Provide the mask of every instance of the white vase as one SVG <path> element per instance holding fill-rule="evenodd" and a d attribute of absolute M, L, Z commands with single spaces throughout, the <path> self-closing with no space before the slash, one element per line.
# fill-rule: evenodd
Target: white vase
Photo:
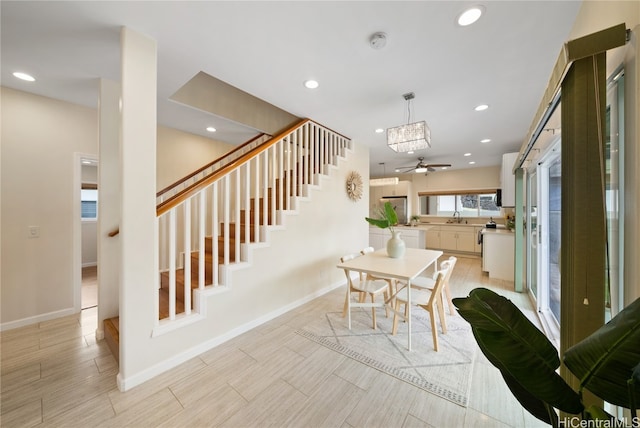
<path fill-rule="evenodd" d="M 405 252 L 405 245 L 404 241 L 400 237 L 400 231 L 394 231 L 391 238 L 387 241 L 387 245 L 386 247 L 388 256 L 392 258 L 402 258 Z"/>

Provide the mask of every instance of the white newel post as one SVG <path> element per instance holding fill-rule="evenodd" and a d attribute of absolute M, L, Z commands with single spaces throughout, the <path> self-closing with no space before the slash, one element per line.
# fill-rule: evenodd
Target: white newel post
<path fill-rule="evenodd" d="M 101 78 L 99 82 L 100 92 L 99 111 L 99 154 L 98 185 L 100 202 L 98 208 L 98 324 L 96 332 L 96 339 L 101 340 L 104 336 L 103 320 L 119 316 L 119 277 L 121 252 L 119 235 L 114 237 L 107 236 L 112 232 L 119 228 L 121 199 L 120 190 L 120 102 L 121 88 L 119 83 Z"/>
<path fill-rule="evenodd" d="M 121 181 L 122 191 L 120 233 L 121 249 L 120 304 L 120 371 L 118 375 L 118 385 L 121 391 L 130 388 L 128 380 L 148 368 L 149 362 L 155 360 L 153 347 L 150 342 L 158 304 L 158 251 L 155 195 L 156 191 L 156 166 L 157 50 L 156 41 L 125 27 L 121 31 L 122 130 L 121 149 Z"/>

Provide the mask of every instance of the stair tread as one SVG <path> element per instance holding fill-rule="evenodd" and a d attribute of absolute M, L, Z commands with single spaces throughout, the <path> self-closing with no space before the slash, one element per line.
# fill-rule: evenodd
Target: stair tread
<path fill-rule="evenodd" d="M 104 325 L 105 329 L 108 329 L 118 336 L 119 336 L 119 317 L 113 317 L 115 318 L 105 319 L 104 321 Z"/>
<path fill-rule="evenodd" d="M 176 276 L 176 285 L 184 285 L 184 269 L 180 268 L 175 270 Z M 193 289 L 198 288 L 197 273 L 197 268 L 195 272 L 192 267 L 192 275 L 191 288 Z M 168 271 L 160 273 L 162 276 L 168 280 L 169 275 Z M 161 289 L 165 289 L 163 286 Z"/>
<path fill-rule="evenodd" d="M 111 352 L 118 363 L 119 363 L 119 317 L 112 318 L 103 320 L 104 334 L 104 338 Z"/>

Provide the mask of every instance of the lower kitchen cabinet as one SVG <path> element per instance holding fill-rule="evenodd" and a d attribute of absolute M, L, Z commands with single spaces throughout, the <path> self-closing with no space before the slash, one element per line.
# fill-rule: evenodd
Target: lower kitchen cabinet
<path fill-rule="evenodd" d="M 440 228 L 440 249 L 450 251 L 471 252 L 469 253 L 475 252 L 476 248 L 475 244 L 477 239 L 473 227 L 457 226 L 445 226 Z"/>
<path fill-rule="evenodd" d="M 400 232 L 400 238 L 404 241 L 407 248 L 418 248 L 425 249 L 425 230 L 414 228 L 403 227 L 401 228 L 396 228 L 396 231 Z M 371 227 L 369 233 L 369 245 L 376 249 L 386 248 L 387 241 L 391 238 L 391 232 L 387 229 L 382 229 L 375 227 Z"/>
<path fill-rule="evenodd" d="M 431 249 L 441 249 L 441 242 L 440 229 L 438 226 L 437 228 L 431 227 L 426 232 L 426 248 Z"/>
<path fill-rule="evenodd" d="M 485 231 L 483 234 L 483 245 L 482 270 L 488 273 L 490 278 L 493 278 L 514 281 L 514 254 L 515 250 L 514 243 L 514 232 L 493 229 L 493 231 Z"/>
<path fill-rule="evenodd" d="M 483 229 L 481 226 L 435 225 L 427 227 L 426 234 L 426 248 L 433 249 L 456 252 L 463 252 L 467 253 L 480 254 L 482 250 L 481 244 L 479 242 L 479 232 Z"/>

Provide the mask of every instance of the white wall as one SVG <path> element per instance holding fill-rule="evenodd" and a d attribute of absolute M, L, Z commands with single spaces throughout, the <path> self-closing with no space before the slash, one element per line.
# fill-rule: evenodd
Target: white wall
<path fill-rule="evenodd" d="M 1 92 L 2 123 L 1 136 L 2 142 L 1 173 L 2 199 L 2 244 L 1 321 L 3 328 L 13 325 L 9 322 L 28 323 L 73 312 L 72 249 L 72 199 L 74 190 L 73 181 L 74 152 L 97 153 L 95 109 L 72 105 L 2 87 Z M 39 226 L 40 238 L 27 238 L 27 226 Z"/>
<path fill-rule="evenodd" d="M 160 190 L 233 149 L 234 145 L 216 141 L 170 128 L 158 126 L 157 141 L 157 190 Z"/>
<path fill-rule="evenodd" d="M 1 86 L 1 186 L 2 204 L 1 223 L 2 235 L 0 300 L 1 304 L 0 329 L 11 328 L 66 314 L 73 313 L 72 230 L 72 209 L 74 152 L 97 155 L 97 110 L 34 95 Z M 167 128 L 158 128 L 158 171 L 162 159 L 174 158 L 166 177 L 158 173 L 157 184 L 171 182 L 193 170 L 193 165 L 200 166 L 218 157 L 228 149 L 229 145 Z M 27 226 L 40 226 L 40 238 L 27 238 Z"/>
<path fill-rule="evenodd" d="M 97 265 L 97 221 L 93 220 L 83 220 L 81 229 L 82 239 L 82 257 L 81 259 L 82 267 L 93 266 Z"/>

